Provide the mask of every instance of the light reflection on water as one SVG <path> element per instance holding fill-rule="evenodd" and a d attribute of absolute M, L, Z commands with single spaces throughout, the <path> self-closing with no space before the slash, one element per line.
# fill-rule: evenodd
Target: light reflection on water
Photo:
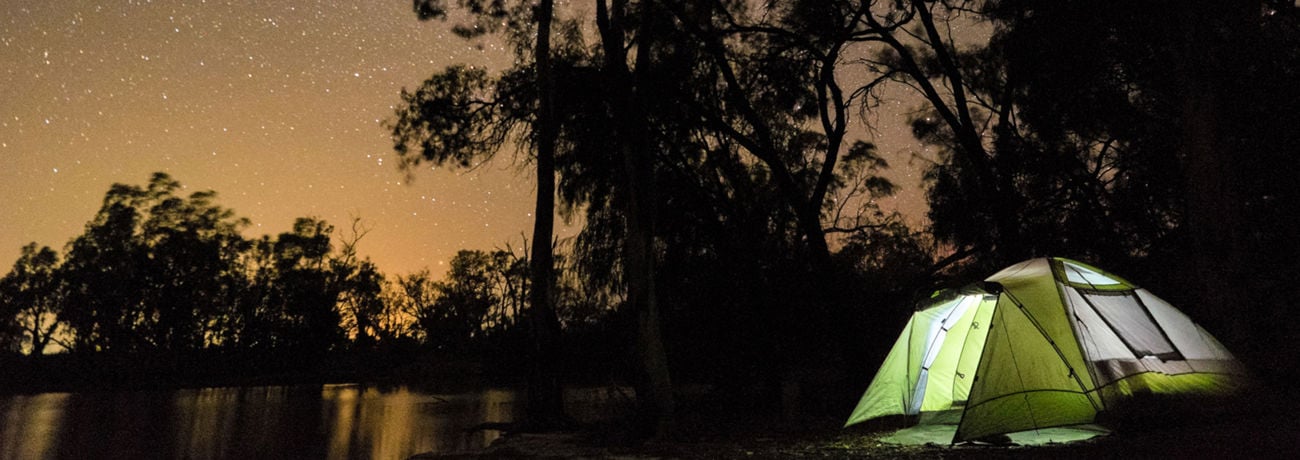
<path fill-rule="evenodd" d="M 379 388 L 357 385 L 214 388 L 157 392 L 58 393 L 0 397 L 0 460 L 76 458 L 127 458 L 254 459 L 258 458 L 401 459 L 421 452 L 465 452 L 482 448 L 499 436 L 497 431 L 466 431 L 481 422 L 512 422 L 524 408 L 514 390 L 492 389 L 460 394 L 426 394 L 403 387 Z M 568 389 L 565 401 L 575 418 L 590 420 L 615 416 L 626 400 L 625 391 L 615 388 Z"/>
<path fill-rule="evenodd" d="M 62 408 L 65 400 L 71 395 L 65 393 L 50 393 L 31 396 L 17 396 L 6 399 L 0 407 L 3 411 L 3 429 L 0 433 L 0 459 L 37 459 L 53 457 L 53 442 L 61 425 L 63 414 Z"/>

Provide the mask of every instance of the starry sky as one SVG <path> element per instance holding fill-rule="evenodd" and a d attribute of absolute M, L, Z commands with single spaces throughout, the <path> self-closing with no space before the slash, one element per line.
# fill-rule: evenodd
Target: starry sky
<path fill-rule="evenodd" d="M 401 89 L 417 87 L 425 78 L 450 64 L 469 64 L 495 72 L 506 69 L 514 58 L 493 39 L 468 42 L 450 33 L 451 22 L 419 22 L 408 0 L 354 2 L 297 0 L 143 0 L 91 1 L 3 0 L 0 4 L 0 227 L 0 262 L 5 273 L 28 241 L 59 249 L 83 231 L 112 183 L 144 185 L 155 170 L 169 173 L 191 191 L 216 190 L 219 203 L 254 222 L 245 234 L 251 237 L 288 231 L 296 217 L 316 215 L 345 232 L 355 216 L 370 230 L 357 248 L 388 274 L 408 273 L 427 268 L 438 277 L 458 249 L 520 248 L 532 225 L 533 178 L 509 151 L 471 171 L 424 167 L 407 184 L 382 122 L 391 117 Z M 903 208 L 915 220 L 920 196 L 915 177 L 922 166 L 907 160 L 917 148 L 901 127 L 878 121 L 874 139 L 895 167 L 890 176 L 906 190 L 884 206 Z M 558 228 L 559 238 L 576 234 L 575 225 Z"/>

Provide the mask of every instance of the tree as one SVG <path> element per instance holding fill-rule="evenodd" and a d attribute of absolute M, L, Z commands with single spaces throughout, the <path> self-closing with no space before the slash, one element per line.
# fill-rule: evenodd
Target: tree
<path fill-rule="evenodd" d="M 551 26 L 554 13 L 554 0 L 542 0 L 532 11 L 532 23 L 536 23 L 536 37 L 532 51 L 533 69 L 537 78 L 535 99 L 537 103 L 531 123 L 537 175 L 537 199 L 534 213 L 533 246 L 530 271 L 530 331 L 534 335 L 529 384 L 528 419 L 535 426 L 545 429 L 561 425 L 564 421 L 562 391 L 557 368 L 560 326 L 555 311 L 555 279 L 552 246 L 555 206 L 555 146 L 558 128 L 555 122 L 553 80 L 551 68 Z M 499 149 L 504 138 L 491 136 L 474 138 L 473 130 L 487 130 L 503 135 L 512 121 L 494 120 L 484 112 L 471 111 L 469 118 L 479 117 L 483 127 L 471 127 L 457 123 L 468 118 L 430 125 L 426 123 L 446 116 L 433 110 L 450 108 L 435 99 L 424 99 L 433 104 L 417 104 L 404 91 L 403 98 L 409 103 L 406 109 L 398 109 L 399 122 L 394 126 L 395 147 L 404 159 L 403 164 L 413 164 L 421 160 L 442 162 L 448 155 L 459 156 L 463 162 L 472 157 L 489 156 Z M 521 5 L 513 9 L 498 1 L 464 0 L 461 5 L 470 9 L 485 27 L 476 30 L 492 31 L 505 22 L 516 34 L 526 29 L 524 21 L 519 21 Z M 415 8 L 421 19 L 446 16 L 442 0 L 415 0 Z M 467 143 L 441 143 L 436 141 L 447 134 L 446 128 L 468 131 Z M 472 95 L 464 90 L 482 89 L 481 79 L 479 89 L 468 86 L 452 89 L 451 100 Z M 418 156 L 406 156 L 408 143 L 418 138 L 422 148 Z M 458 28 L 463 36 L 475 35 L 474 29 Z M 426 124 L 419 133 L 412 135 L 410 127 Z M 452 113 L 467 108 L 464 103 L 452 109 Z"/>
<path fill-rule="evenodd" d="M 501 287 L 511 275 L 509 266 L 502 254 L 473 250 L 460 250 L 453 259 L 445 280 L 427 285 L 419 278 L 407 278 L 406 288 L 411 298 L 419 303 L 425 303 L 428 307 L 417 311 L 417 322 L 424 331 L 428 342 L 438 349 L 455 351 L 466 349 L 474 341 L 482 339 L 489 326 L 489 315 L 495 307 L 502 304 Z M 431 302 L 420 302 L 427 294 L 427 286 L 437 293 Z M 516 277 L 521 273 L 515 272 Z"/>
<path fill-rule="evenodd" d="M 797 241 L 795 246 L 756 238 L 743 241 L 752 247 L 800 257 L 767 256 L 763 262 L 783 261 L 782 279 L 792 280 L 776 305 L 765 305 L 773 296 L 755 303 L 755 324 L 778 329 L 789 339 L 766 353 L 778 375 L 763 376 L 779 385 L 798 384 L 812 374 L 810 367 L 824 367 L 817 375 L 831 374 L 843 368 L 838 359 L 853 346 L 851 338 L 860 336 L 844 318 L 857 314 L 850 288 L 851 266 L 832 256 L 832 247 L 843 245 L 851 235 L 886 231 L 901 218 L 881 212 L 872 199 L 892 194 L 893 184 L 877 174 L 888 165 L 876 156 L 872 144 L 850 138 L 856 107 L 870 111 L 874 89 L 887 77 L 869 74 L 862 89 L 846 86 L 859 76 L 846 70 L 862 52 L 854 46 L 875 36 L 877 30 L 864 24 L 873 2 L 803 2 L 781 3 L 665 1 L 682 34 L 665 34 L 669 59 L 693 63 L 688 67 L 674 68 L 676 80 L 658 82 L 673 103 L 682 105 L 696 136 L 706 140 L 707 159 L 732 188 L 749 188 L 742 194 L 713 196 L 712 203 L 736 198 L 735 206 L 778 210 L 746 209 L 738 213 L 746 219 L 766 219 L 768 238 Z M 772 275 L 751 268 L 755 281 Z M 805 359 L 810 353 L 820 356 L 818 360 Z"/>
<path fill-rule="evenodd" d="M 1277 173 L 1292 169 L 1295 114 L 1283 108 L 1300 99 L 1292 83 L 1298 68 L 1295 6 L 1278 2 L 1239 2 L 1235 4 L 1159 2 L 1107 7 L 1088 2 L 1030 2 L 1007 0 L 979 2 L 895 2 L 864 18 L 882 49 L 867 61 L 870 69 L 911 88 L 924 97 L 929 109 L 912 122 L 917 137 L 944 150 L 929 173 L 932 231 L 940 240 L 956 245 L 958 254 L 976 254 L 982 266 L 997 266 L 1035 255 L 1064 253 L 1139 272 L 1172 266 L 1187 267 L 1188 277 L 1152 281 L 1187 301 L 1188 309 L 1224 329 L 1223 337 L 1243 350 L 1263 343 L 1261 333 L 1280 341 L 1297 333 L 1245 318 L 1278 318 L 1282 313 L 1267 306 L 1254 315 L 1241 315 L 1238 293 L 1249 291 L 1271 300 L 1246 303 L 1275 306 L 1278 279 L 1261 280 L 1257 272 L 1293 273 L 1294 237 L 1295 227 L 1274 218 L 1297 210 L 1296 182 Z M 954 40 L 956 28 L 987 27 L 993 34 L 985 47 Z M 1154 22 L 1138 19 L 1165 14 L 1170 20 Z"/>
<path fill-rule="evenodd" d="M 186 198 L 164 195 L 147 211 L 148 218 L 141 223 L 140 235 L 147 252 L 143 269 L 150 292 L 140 301 L 157 311 L 156 344 L 162 348 L 176 351 L 195 350 L 219 343 L 224 339 L 217 335 L 234 297 L 243 287 L 245 281 L 239 266 L 239 256 L 248 244 L 239 233 L 248 223 L 247 219 L 236 218 L 233 211 L 215 204 L 216 192 L 199 191 Z"/>
<path fill-rule="evenodd" d="M 536 10 L 537 36 L 534 56 L 538 80 L 537 141 L 536 157 L 538 189 L 534 213 L 533 246 L 530 258 L 530 320 L 535 356 L 532 362 L 528 409 L 530 420 L 545 427 L 557 427 L 567 423 L 563 405 L 563 394 L 559 368 L 560 323 L 556 311 L 556 282 L 553 246 L 556 177 L 555 154 L 558 129 L 554 107 L 554 74 L 551 63 L 551 28 L 554 6 L 553 0 L 541 0 Z"/>
<path fill-rule="evenodd" d="M 325 221 L 309 217 L 296 219 L 291 232 L 282 233 L 273 240 L 264 240 L 270 255 L 270 265 L 264 267 L 260 279 L 265 297 L 264 317 L 272 324 L 271 337 L 273 347 L 304 353 L 308 359 L 319 356 L 341 345 L 346 340 L 341 327 L 341 316 L 337 308 L 341 287 L 335 280 L 330 268 L 331 237 L 334 228 Z"/>
<path fill-rule="evenodd" d="M 819 276 L 828 279 L 833 272 L 823 215 L 844 149 L 854 95 L 844 93 L 837 70 L 848 44 L 870 31 L 859 30 L 861 17 L 869 13 L 867 4 L 851 8 L 826 2 L 797 2 L 787 5 L 765 4 L 758 13 L 751 4 L 714 2 L 699 7 L 689 2 L 671 1 L 665 3 L 698 43 L 694 45 L 716 82 L 701 82 L 712 97 L 702 97 L 696 88 L 683 88 L 680 102 L 689 104 L 701 123 L 722 137 L 728 138 L 765 165 L 778 187 L 781 199 L 793 210 Z"/>
<path fill-rule="evenodd" d="M 754 332 L 800 329 L 798 344 L 825 339 L 825 328 L 805 325 L 820 321 L 832 325 L 836 312 L 819 299 L 834 297 L 835 273 L 825 230 L 829 226 L 842 235 L 885 230 L 892 219 L 869 202 L 893 189 L 874 173 L 885 166 L 867 143 L 854 143 L 845 138 L 854 96 L 844 95 L 835 76 L 843 58 L 833 43 L 850 43 L 835 35 L 851 26 L 841 23 L 798 23 L 799 8 L 774 8 L 785 23 L 742 22 L 727 14 L 745 8 L 737 4 L 696 6 L 677 2 L 598 2 L 596 21 L 600 49 L 587 51 L 565 39 L 563 50 L 553 53 L 558 184 L 563 212 L 585 211 L 587 223 L 575 246 L 579 265 L 591 266 L 589 282 L 626 294 L 627 310 L 639 317 L 640 361 L 646 432 L 666 432 L 671 422 L 670 410 L 672 403 L 664 333 L 683 343 L 709 335 L 694 319 L 709 317 L 715 331 L 739 339 L 743 333 L 719 325 L 746 322 Z M 441 146 L 457 147 L 437 154 L 465 165 L 474 165 L 478 154 L 493 151 L 524 121 L 535 120 L 540 77 L 526 66 L 490 80 L 483 71 L 451 67 L 403 98 L 409 103 L 394 126 L 395 142 L 413 151 Z M 565 24 L 566 37 L 580 35 L 581 28 Z M 835 11 L 823 10 L 806 17 L 824 20 Z M 766 159 L 750 152 L 758 145 Z M 777 23 L 785 32 L 763 28 Z M 799 39 L 817 33 L 818 40 Z"/>
<path fill-rule="evenodd" d="M 385 282 L 384 277 L 378 270 L 377 266 L 367 258 L 359 259 L 357 253 L 357 244 L 370 231 L 362 226 L 360 218 L 353 218 L 351 235 L 342 241 L 337 255 L 330 259 L 330 269 L 335 281 L 339 286 L 339 308 L 344 326 L 356 346 L 364 348 L 373 347 L 379 340 L 386 339 L 387 331 L 381 326 L 381 319 L 385 317 L 387 307 L 382 296 Z"/>
<path fill-rule="evenodd" d="M 136 203 L 143 198 L 144 192 L 135 187 L 115 183 L 105 197 L 103 205 L 82 235 L 75 238 L 69 245 L 61 276 L 69 281 L 68 306 L 64 313 L 75 334 L 74 349 L 94 351 L 127 350 L 138 348 L 140 340 L 132 333 L 137 322 L 143 321 L 144 315 L 136 297 L 142 283 L 138 262 L 142 257 L 135 235 L 137 223 L 140 218 Z"/>
<path fill-rule="evenodd" d="M 965 226 L 978 229 L 986 236 L 979 239 L 957 239 L 951 227 L 935 224 L 935 233 L 956 242 L 961 253 L 979 249 L 995 255 L 994 264 L 1023 259 L 1033 253 L 1024 246 L 1026 233 L 1020 223 L 1027 212 L 1022 195 L 1016 193 L 1009 168 L 1015 168 L 1018 159 L 1011 155 L 999 156 L 986 141 L 1005 142 L 1012 132 L 1013 113 L 1010 99 L 997 88 L 979 94 L 972 88 L 979 83 L 1000 82 L 998 73 L 967 73 L 965 67 L 980 57 L 962 53 L 958 43 L 951 41 L 953 24 L 962 21 L 975 22 L 964 15 L 971 2 L 960 2 L 952 6 L 910 1 L 896 3 L 882 11 L 874 11 L 862 17 L 863 24 L 876 32 L 866 40 L 883 45 L 876 57 L 867 61 L 869 67 L 888 79 L 911 87 L 924 98 L 930 109 L 925 116 L 913 120 L 913 131 L 921 140 L 944 147 L 942 164 L 926 175 L 933 183 L 931 197 L 953 195 L 943 193 L 959 190 L 968 197 Z M 951 222 L 931 212 L 931 219 L 939 222 Z"/>
<path fill-rule="evenodd" d="M 615 148 L 622 165 L 624 195 L 620 203 L 626 224 L 624 242 L 624 265 L 629 303 L 637 319 L 636 344 L 643 375 L 637 387 L 640 428 L 646 435 L 667 436 L 673 429 L 676 404 L 663 340 L 659 306 L 656 299 L 654 242 L 655 228 L 654 160 L 650 149 L 653 144 L 648 125 L 650 120 L 646 110 L 655 94 L 646 75 L 652 72 L 659 23 L 660 11 L 653 1 L 639 2 L 639 28 L 630 30 L 629 4 L 626 0 L 597 1 L 597 24 L 604 53 L 601 69 L 613 119 Z M 634 64 L 629 62 L 628 43 L 633 36 L 637 52 Z"/>
<path fill-rule="evenodd" d="M 58 276 L 67 282 L 67 298 L 63 312 L 76 335 L 75 349 L 124 352 L 151 350 L 192 351 L 221 340 L 215 335 L 241 285 L 240 255 L 247 245 L 239 233 L 248 221 L 234 217 L 233 212 L 214 203 L 215 192 L 200 191 L 183 198 L 175 194 L 182 186 L 165 173 L 155 173 L 145 188 L 115 183 L 106 195 L 103 205 L 84 233 L 71 242 Z"/>
<path fill-rule="evenodd" d="M 414 319 L 410 331 L 413 338 L 426 344 L 435 339 L 429 336 L 424 318 L 429 316 L 437 297 L 436 282 L 432 280 L 427 269 L 422 271 L 397 277 L 397 292 L 390 296 L 388 303 L 397 307 L 398 314 Z"/>
<path fill-rule="evenodd" d="M 575 241 L 572 237 L 561 241 L 557 249 L 557 313 L 563 325 L 567 329 L 586 324 L 596 324 L 609 319 L 608 316 L 612 309 L 625 301 L 622 290 L 606 282 L 597 282 L 593 278 L 608 277 L 619 269 L 608 266 L 590 267 L 576 254 Z"/>
<path fill-rule="evenodd" d="M 11 272 L 0 279 L 0 322 L 0 327 L 8 326 L 0 331 L 0 349 L 23 352 L 29 355 L 42 355 L 51 343 L 59 343 L 66 334 L 67 324 L 59 317 L 63 304 L 63 287 L 56 273 L 59 263 L 59 255 L 47 246 L 38 248 L 34 242 L 22 247 L 20 258 L 15 263 Z"/>
<path fill-rule="evenodd" d="M 1102 146 L 1087 151 L 1106 164 L 1101 205 L 1128 241 L 1142 242 L 1127 253 L 1137 267 L 1184 266 L 1192 276 L 1165 281 L 1192 312 L 1206 318 L 1236 350 L 1288 342 L 1298 331 L 1279 328 L 1276 289 L 1294 268 L 1296 226 L 1274 218 L 1296 212 L 1297 183 L 1281 171 L 1293 170 L 1296 114 L 1290 109 L 1300 98 L 1293 81 L 1300 70 L 1296 7 L 1282 2 L 1238 2 L 1230 5 L 1211 2 L 1156 2 L 1100 10 L 1080 2 L 1061 2 L 1049 5 L 1015 1 L 992 2 L 990 15 L 1001 25 L 990 46 L 1005 57 L 1007 71 L 1019 81 L 1017 101 L 1024 125 L 1049 145 Z M 1132 18 L 1152 14 L 1169 14 L 1171 19 L 1154 24 Z M 1260 300 L 1239 302 L 1241 291 L 1260 295 Z M 1241 314 L 1242 304 L 1257 306 L 1254 314 Z M 1086 10 L 1087 21 L 1067 20 Z M 1259 272 L 1279 273 L 1277 277 L 1258 277 Z M 1024 45 L 1032 40 L 1040 50 Z"/>
<path fill-rule="evenodd" d="M 434 281 L 429 274 L 429 270 L 420 270 L 420 272 L 396 275 L 393 282 L 387 283 L 382 299 L 386 309 L 380 322 L 385 330 L 389 330 L 391 335 L 402 340 L 408 339 L 416 343 L 428 343 L 429 338 L 419 321 L 428 309 L 433 308 L 433 302 L 438 296 Z"/>

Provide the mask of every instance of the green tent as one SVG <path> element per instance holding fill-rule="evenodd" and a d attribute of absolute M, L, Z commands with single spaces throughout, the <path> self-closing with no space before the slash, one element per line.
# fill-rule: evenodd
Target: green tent
<path fill-rule="evenodd" d="M 1091 266 L 1063 258 L 1041 258 L 1022 262 L 996 273 L 977 286 L 940 293 L 923 303 L 912 316 L 847 422 L 846 426 L 883 416 L 896 415 L 916 416 L 920 424 L 957 423 L 953 443 L 1003 434 L 1095 423 L 1098 414 L 1137 395 L 1224 394 L 1235 390 L 1245 381 L 1245 369 L 1217 340 L 1173 306 L 1129 282 Z"/>

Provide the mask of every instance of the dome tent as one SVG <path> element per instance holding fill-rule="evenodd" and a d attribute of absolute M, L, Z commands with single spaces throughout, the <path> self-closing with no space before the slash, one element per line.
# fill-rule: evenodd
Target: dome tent
<path fill-rule="evenodd" d="M 1002 434 L 1095 423 L 1099 414 L 1137 395 L 1227 394 L 1245 381 L 1245 369 L 1215 338 L 1170 304 L 1127 281 L 1086 264 L 1063 258 L 1038 258 L 1013 265 L 966 289 L 938 293 L 918 308 L 891 349 L 845 426 L 888 415 L 919 416 L 919 424 L 957 424 L 951 440 L 955 443 Z"/>

